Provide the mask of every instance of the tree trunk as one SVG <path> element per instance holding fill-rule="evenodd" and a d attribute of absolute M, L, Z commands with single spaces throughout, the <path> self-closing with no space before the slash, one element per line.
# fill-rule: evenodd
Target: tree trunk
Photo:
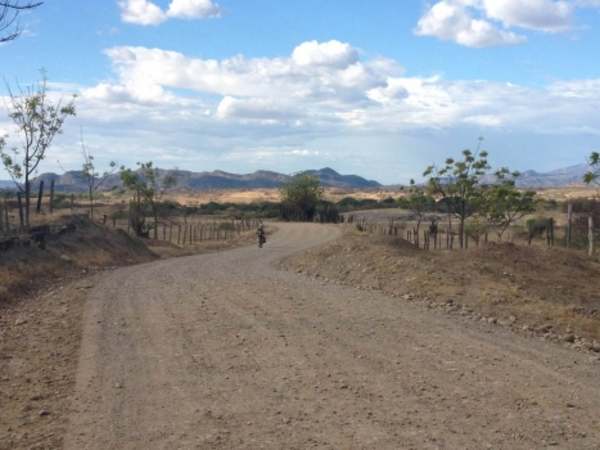
<path fill-rule="evenodd" d="M 26 172 L 25 179 L 25 203 L 24 220 L 23 227 L 28 228 L 29 228 L 30 220 L 30 201 L 31 187 L 29 179 L 29 176 Z M 27 173 L 27 169 L 26 167 L 26 171 Z"/>
<path fill-rule="evenodd" d="M 90 209 L 90 219 L 93 220 L 94 218 L 94 198 L 93 187 L 91 186 L 90 185 L 88 195 L 89 193 Z"/>
<path fill-rule="evenodd" d="M 23 230 L 25 226 L 24 207 L 23 209 L 22 193 L 18 191 L 17 195 L 17 199 L 19 214 L 19 222 L 20 230 Z"/>
<path fill-rule="evenodd" d="M 459 226 L 459 240 L 460 248 L 463 249 L 465 248 L 464 235 L 464 230 L 465 220 L 462 216 L 460 219 Z"/>
<path fill-rule="evenodd" d="M 39 214 L 42 212 L 42 206 L 44 190 L 44 181 L 40 181 L 39 186 L 38 196 L 36 209 L 36 213 Z"/>

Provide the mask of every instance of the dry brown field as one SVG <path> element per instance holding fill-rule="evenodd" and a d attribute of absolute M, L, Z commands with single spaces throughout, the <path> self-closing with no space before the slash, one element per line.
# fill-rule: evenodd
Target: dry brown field
<path fill-rule="evenodd" d="M 247 203 L 267 201 L 276 202 L 280 200 L 280 194 L 278 189 L 217 189 L 193 192 L 179 192 L 167 194 L 166 198 L 173 200 L 185 205 L 203 204 L 211 202 L 222 203 Z M 380 201 L 390 197 L 395 198 L 401 197 L 407 194 L 406 190 L 389 187 L 384 187 L 376 189 L 357 189 L 325 188 L 325 198 L 334 202 L 339 201 L 346 197 L 352 197 L 358 199 L 370 199 Z M 561 188 L 545 188 L 536 190 L 539 197 L 548 200 L 564 201 L 577 198 L 594 198 L 600 196 L 600 189 L 584 186 L 570 186 Z M 123 201 L 123 196 L 106 197 L 118 201 Z"/>

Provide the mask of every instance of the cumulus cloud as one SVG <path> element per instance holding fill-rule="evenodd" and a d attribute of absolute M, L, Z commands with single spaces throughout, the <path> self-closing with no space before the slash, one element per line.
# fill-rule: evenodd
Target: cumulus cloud
<path fill-rule="evenodd" d="M 415 33 L 420 36 L 432 36 L 444 40 L 449 40 L 468 47 L 487 47 L 499 45 L 511 45 L 523 42 L 525 37 L 511 32 L 499 29 L 489 21 L 476 18 L 463 2 L 451 0 L 443 0 L 432 6 L 419 21 Z"/>
<path fill-rule="evenodd" d="M 503 45 L 513 45 L 525 42 L 527 38 L 521 33 L 513 29 L 530 30 L 548 33 L 555 33 L 567 31 L 572 27 L 573 16 L 576 6 L 594 6 L 597 0 L 583 0 L 584 3 L 570 2 L 559 0 L 440 0 L 428 8 L 417 24 L 415 33 L 420 36 L 431 36 L 443 40 L 453 41 L 468 47 L 487 47 Z"/>
<path fill-rule="evenodd" d="M 353 47 L 346 43 L 334 40 L 322 43 L 315 41 L 305 42 L 295 48 L 292 54 L 292 60 L 299 66 L 316 66 L 320 65 L 325 66 L 342 67 L 346 67 L 357 62 L 358 58 L 358 52 Z"/>
<path fill-rule="evenodd" d="M 571 26 L 572 16 L 574 10 L 574 6 L 566 1 L 546 0 L 529 0 L 525 1 L 515 0 L 483 0 L 483 8 L 487 16 L 501 22 L 508 27 L 519 27 L 538 31 L 549 32 L 560 32 L 568 30 Z"/>
<path fill-rule="evenodd" d="M 211 0 L 172 0 L 166 11 L 156 4 L 149 0 L 119 0 L 118 4 L 121 10 L 121 17 L 124 22 L 145 26 L 152 25 L 157 25 L 171 18 L 186 19 L 200 19 L 220 16 L 220 9 L 218 5 Z"/>
<path fill-rule="evenodd" d="M 220 8 L 210 0 L 173 0 L 168 8 L 167 15 L 170 17 L 188 19 L 204 18 L 213 17 L 218 17 L 220 14 Z"/>
<path fill-rule="evenodd" d="M 448 80 L 438 76 L 428 77 L 406 76 L 398 61 L 382 58 L 362 58 L 359 51 L 347 43 L 336 41 L 323 42 L 309 41 L 298 45 L 288 56 L 269 58 L 250 58 L 240 55 L 218 60 L 189 57 L 181 53 L 161 49 L 140 47 L 115 47 L 105 51 L 112 62 L 117 79 L 80 90 L 83 100 L 112 105 L 127 105 L 124 111 L 152 110 L 159 116 L 170 109 L 180 120 L 183 114 L 191 120 L 199 117 L 211 126 L 221 129 L 229 126 L 247 130 L 253 127 L 270 127 L 277 133 L 326 133 L 345 128 L 379 130 L 404 130 L 418 128 L 440 129 L 467 124 L 485 127 L 534 128 L 539 131 L 556 133 L 586 121 L 588 129 L 600 128 L 594 119 L 593 104 L 600 101 L 600 80 L 557 82 L 538 88 L 496 82 Z"/>
<path fill-rule="evenodd" d="M 121 17 L 124 22 L 142 25 L 156 25 L 166 20 L 166 15 L 159 6 L 147 0 L 119 0 L 119 5 L 121 9 Z"/>
<path fill-rule="evenodd" d="M 115 47 L 106 51 L 118 76 L 118 81 L 111 83 L 104 82 L 85 91 L 83 95 L 96 98 L 104 97 L 108 100 L 116 97 L 133 101 L 171 103 L 177 98 L 169 91 L 180 89 L 190 90 L 200 95 L 217 95 L 222 97 L 216 112 L 216 117 L 251 120 L 287 122 L 297 121 L 305 117 L 317 118 L 327 116 L 330 111 L 346 110 L 349 105 L 358 106 L 371 102 L 368 93 L 373 89 L 385 87 L 390 76 L 401 73 L 399 66 L 392 61 L 379 58 L 366 61 L 359 60 L 358 51 L 348 44 L 336 41 L 322 42 L 311 41 L 297 46 L 289 56 L 276 58 L 247 58 L 241 55 L 221 60 L 190 58 L 178 52 L 140 47 Z"/>
<path fill-rule="evenodd" d="M 333 147 L 340 160 L 347 161 L 346 153 L 353 145 L 358 166 L 365 149 L 382 136 L 427 136 L 468 128 L 474 135 L 500 133 L 564 136 L 600 136 L 597 106 L 600 102 L 600 79 L 557 81 L 538 87 L 481 80 L 453 80 L 438 76 L 411 76 L 396 61 L 379 57 L 369 58 L 346 42 L 301 43 L 286 55 L 270 58 L 250 58 L 240 55 L 222 59 L 204 59 L 162 49 L 139 47 L 117 47 L 106 50 L 115 71 L 109 78 L 94 86 L 52 85 L 55 96 L 77 91 L 78 117 L 59 142 L 67 142 L 63 154 L 71 152 L 75 168 L 79 164 L 77 143 L 80 123 L 86 130 L 86 140 L 102 149 L 109 149 L 106 158 L 138 160 L 151 158 L 161 165 L 184 164 L 197 167 L 230 163 L 233 151 L 241 162 L 245 153 L 250 160 L 257 158 L 261 149 L 261 165 L 271 162 L 275 168 L 280 162 L 276 152 L 300 159 L 314 156 L 299 151 L 308 148 L 321 153 L 319 158 Z M 370 140 L 354 141 L 356 135 L 371 136 Z M 60 161 L 67 166 L 66 155 Z"/>

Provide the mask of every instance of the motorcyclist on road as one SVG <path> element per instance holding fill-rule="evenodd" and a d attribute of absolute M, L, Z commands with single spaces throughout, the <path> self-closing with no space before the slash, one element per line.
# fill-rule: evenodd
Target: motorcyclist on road
<path fill-rule="evenodd" d="M 266 236 L 264 228 L 264 226 L 261 222 L 258 227 L 257 231 L 258 245 L 261 249 L 266 242 Z"/>

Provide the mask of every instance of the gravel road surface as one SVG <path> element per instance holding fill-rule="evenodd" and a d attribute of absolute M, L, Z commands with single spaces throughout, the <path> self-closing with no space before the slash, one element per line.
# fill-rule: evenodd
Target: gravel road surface
<path fill-rule="evenodd" d="M 534 449 L 543 448 L 600 449 L 600 364 L 592 355 L 577 353 L 543 341 L 523 338 L 500 328 L 433 313 L 420 306 L 374 292 L 353 289 L 275 269 L 273 264 L 283 257 L 339 237 L 336 227 L 302 224 L 281 225 L 263 249 L 247 247 L 221 253 L 178 258 L 125 268 L 104 275 L 90 292 L 84 315 L 83 339 L 74 404 L 65 445 L 66 449 L 295 449 L 318 448 L 345 449 Z"/>

